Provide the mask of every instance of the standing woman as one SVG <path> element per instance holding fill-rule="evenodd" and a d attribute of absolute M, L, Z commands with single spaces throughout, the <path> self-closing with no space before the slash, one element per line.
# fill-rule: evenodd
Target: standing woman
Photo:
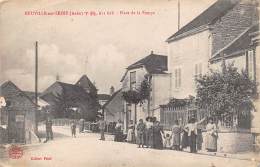
<path fill-rule="evenodd" d="M 164 132 L 162 126 L 161 126 L 159 121 L 156 121 L 154 127 L 153 126 L 153 131 L 154 147 L 156 149 L 163 149 L 163 148 L 162 133 L 164 136 Z"/>
<path fill-rule="evenodd" d="M 213 121 L 213 118 L 209 118 L 209 121 L 206 127 L 206 132 L 207 130 L 206 137 L 206 148 L 208 152 L 216 152 L 217 150 L 217 137 L 218 137 L 217 133 L 217 129 L 216 125 Z"/>
<path fill-rule="evenodd" d="M 118 142 L 122 141 L 121 137 L 123 137 L 121 135 L 122 131 L 121 133 L 122 129 L 122 125 L 121 120 L 118 120 L 117 124 L 116 122 L 115 130 L 115 134 L 114 141 Z"/>
<path fill-rule="evenodd" d="M 174 150 L 180 150 L 181 138 L 181 134 L 182 130 L 180 124 L 179 126 L 179 121 L 177 120 L 175 120 L 175 124 L 173 126 L 171 130 L 172 130 L 173 142 L 173 144 L 172 145 Z"/>
<path fill-rule="evenodd" d="M 153 146 L 153 124 L 152 117 L 147 117 L 146 120 L 146 142 L 145 142 L 148 149 L 149 147 L 152 148 Z"/>
<path fill-rule="evenodd" d="M 127 142 L 132 143 L 134 143 L 135 139 L 135 134 L 134 129 L 135 131 L 135 126 L 132 119 L 131 121 L 130 119 L 130 123 L 128 127 L 127 140 Z"/>

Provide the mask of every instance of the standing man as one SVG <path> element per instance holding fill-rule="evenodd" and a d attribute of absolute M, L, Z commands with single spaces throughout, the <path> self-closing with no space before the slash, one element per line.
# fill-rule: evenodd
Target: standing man
<path fill-rule="evenodd" d="M 75 137 L 76 139 L 76 124 L 74 120 L 71 126 L 72 137 Z"/>
<path fill-rule="evenodd" d="M 99 140 L 105 140 L 105 135 L 104 134 L 106 126 L 106 121 L 105 123 L 104 118 L 102 115 L 99 121 L 99 126 L 101 137 Z"/>
<path fill-rule="evenodd" d="M 53 140 L 53 136 L 52 125 L 52 120 L 48 117 L 46 121 L 46 140 L 43 142 L 47 143 L 46 142 L 51 139 L 52 140 Z"/>

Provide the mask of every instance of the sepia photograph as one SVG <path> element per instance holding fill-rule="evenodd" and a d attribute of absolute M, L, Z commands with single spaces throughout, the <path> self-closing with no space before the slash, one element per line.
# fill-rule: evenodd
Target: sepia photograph
<path fill-rule="evenodd" d="M 260 61 L 259 0 L 103 0 L 0 0 L 0 167 L 160 167 L 260 167 Z"/>

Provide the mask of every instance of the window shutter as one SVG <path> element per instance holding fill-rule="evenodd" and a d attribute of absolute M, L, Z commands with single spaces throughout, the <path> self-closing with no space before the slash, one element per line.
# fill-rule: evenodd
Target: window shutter
<path fill-rule="evenodd" d="M 253 50 L 249 50 L 248 53 L 248 75 L 250 79 L 254 79 L 254 51 Z"/>
<path fill-rule="evenodd" d="M 181 68 L 179 68 L 179 85 L 177 86 L 181 87 Z"/>

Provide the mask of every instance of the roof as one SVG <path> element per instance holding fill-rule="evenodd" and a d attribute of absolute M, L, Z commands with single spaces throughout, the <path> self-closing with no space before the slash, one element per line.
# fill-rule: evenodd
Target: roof
<path fill-rule="evenodd" d="M 98 94 L 98 100 L 109 100 L 111 96 L 107 94 Z"/>
<path fill-rule="evenodd" d="M 23 91 L 26 95 L 32 99 L 35 99 L 35 92 L 29 91 Z M 41 94 L 42 93 L 38 92 L 38 96 L 41 96 Z"/>
<path fill-rule="evenodd" d="M 70 97 L 76 97 L 81 98 L 79 97 L 85 98 L 89 98 L 89 95 L 85 92 L 83 88 L 77 85 L 70 84 L 62 82 L 56 82 L 63 88 L 63 92 Z"/>
<path fill-rule="evenodd" d="M 164 74 L 166 73 L 164 72 L 168 70 L 167 61 L 167 56 L 163 55 L 154 54 L 152 51 L 151 54 L 136 62 L 127 67 L 127 70 L 123 77 L 122 76 L 121 82 L 123 81 L 124 77 L 125 77 L 128 70 L 139 68 L 144 66 L 146 69 L 148 73 L 153 74 Z"/>
<path fill-rule="evenodd" d="M 228 11 L 234 7 L 240 0 L 217 0 L 216 2 L 204 11 L 190 22 L 184 26 L 174 34 L 167 39 L 166 41 L 169 42 L 176 40 L 180 38 L 186 33 L 190 32 L 192 30 L 201 28 L 201 27 L 209 25 L 215 23 L 216 20 L 221 17 Z"/>
<path fill-rule="evenodd" d="M 41 98 L 42 98 L 48 102 L 49 101 L 55 100 L 55 96 L 56 97 L 53 93 L 54 90 L 49 90 L 49 88 L 53 87 L 55 85 L 60 85 L 62 88 L 62 93 L 67 97 L 65 98 L 72 99 L 77 98 L 77 100 L 84 99 L 90 99 L 90 97 L 83 88 L 77 85 L 70 84 L 62 82 L 56 81 L 54 84 L 49 87 L 46 91 L 42 93 Z"/>
<path fill-rule="evenodd" d="M 4 93 L 1 91 L 5 89 L 3 88 L 9 85 L 13 86 L 19 93 L 21 95 L 28 99 L 32 104 L 36 106 L 35 102 L 26 94 L 12 82 L 11 81 L 7 81 L 3 83 L 0 87 L 0 95 L 1 95 Z M 9 93 L 11 93 L 10 91 Z"/>
<path fill-rule="evenodd" d="M 110 98 L 103 106 L 104 109 L 116 96 L 120 93 L 122 89 L 120 89 L 114 93 L 113 94 Z"/>
<path fill-rule="evenodd" d="M 76 83 L 75 85 L 77 85 L 85 89 L 92 90 L 93 91 L 97 91 L 96 87 L 95 86 L 86 75 L 83 75 Z"/>
<path fill-rule="evenodd" d="M 250 36 L 250 34 L 255 32 L 259 31 L 259 24 L 255 24 L 247 29 L 242 33 L 233 41 L 222 50 L 219 51 L 211 60 L 211 61 L 215 61 L 221 59 L 222 59 L 222 55 L 225 55 L 225 57 L 234 56 L 240 54 L 238 53 L 242 53 L 251 47 L 252 41 L 252 36 Z M 221 53 L 223 54 L 220 54 Z"/>

